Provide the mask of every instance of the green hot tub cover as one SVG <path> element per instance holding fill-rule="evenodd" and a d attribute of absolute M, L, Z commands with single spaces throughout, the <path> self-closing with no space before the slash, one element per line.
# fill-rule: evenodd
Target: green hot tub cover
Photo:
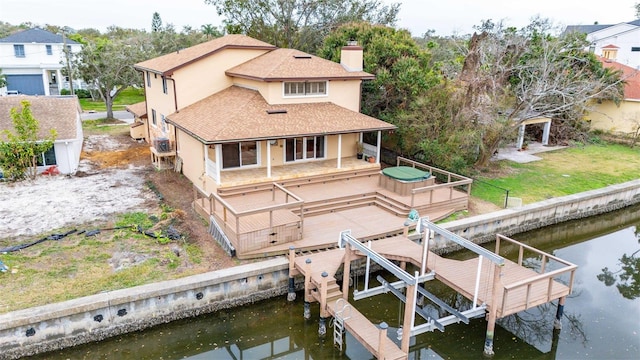
<path fill-rule="evenodd" d="M 425 171 L 420 170 L 416 168 L 408 166 L 399 166 L 395 167 L 389 167 L 382 170 L 383 174 L 394 179 L 405 181 L 419 181 L 427 179 L 430 177 L 430 173 Z"/>

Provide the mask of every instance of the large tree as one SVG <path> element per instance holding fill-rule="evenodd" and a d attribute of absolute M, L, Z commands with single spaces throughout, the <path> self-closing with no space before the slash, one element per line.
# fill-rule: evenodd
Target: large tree
<path fill-rule="evenodd" d="M 603 67 L 593 54 L 583 50 L 588 44 L 582 34 L 566 33 L 556 37 L 549 35 L 550 23 L 542 19 L 534 19 L 530 25 L 520 30 L 509 28 L 487 21 L 479 29 L 481 33 L 475 33 L 469 42 L 469 48 L 458 80 L 466 93 L 463 110 L 482 133 L 477 164 L 484 167 L 503 140 L 512 138 L 521 123 L 534 117 L 542 116 L 566 121 L 576 126 L 593 103 L 593 99 L 620 99 L 623 82 L 619 77 Z"/>
<path fill-rule="evenodd" d="M 439 83 L 440 79 L 430 66 L 430 57 L 428 53 L 417 45 L 408 31 L 396 29 L 380 25 L 373 25 L 366 23 L 349 23 L 338 28 L 325 38 L 324 44 L 318 51 L 318 55 L 324 58 L 339 62 L 341 49 L 348 41 L 355 40 L 364 48 L 364 71 L 374 74 L 376 78 L 363 84 L 362 105 L 361 109 L 363 113 L 395 123 L 395 115 L 408 107 L 411 102 L 431 87 Z"/>
<path fill-rule="evenodd" d="M 20 180 L 26 177 L 33 179 L 37 173 L 37 158 L 44 152 L 48 150 L 52 147 L 57 135 L 55 130 L 52 129 L 47 137 L 43 138 L 39 137 L 39 123 L 34 117 L 31 111 L 31 103 L 27 100 L 21 100 L 21 109 L 12 108 L 10 112 L 14 127 L 14 132 L 7 130 L 1 131 L 7 141 L 0 141 L 0 167 L 3 171 L 5 177 L 11 180 Z"/>
<path fill-rule="evenodd" d="M 225 17 L 224 24 L 228 33 L 242 33 L 281 47 L 293 48 L 314 53 L 316 48 L 322 43 L 322 39 L 334 29 L 341 24 L 354 21 L 364 21 L 376 24 L 395 25 L 400 3 L 386 5 L 380 0 L 265 0 L 257 1 L 235 0 L 205 0 L 205 3 L 211 4 L 216 7 L 218 14 Z"/>
<path fill-rule="evenodd" d="M 94 87 L 104 101 L 107 109 L 107 118 L 113 118 L 113 100 L 124 89 L 133 85 L 140 85 L 142 80 L 139 73 L 133 68 L 134 64 L 148 58 L 151 52 L 146 45 L 136 38 L 123 40 L 117 39 L 103 39 L 85 44 L 80 52 L 75 56 L 74 61 L 79 73 L 83 80 Z"/>

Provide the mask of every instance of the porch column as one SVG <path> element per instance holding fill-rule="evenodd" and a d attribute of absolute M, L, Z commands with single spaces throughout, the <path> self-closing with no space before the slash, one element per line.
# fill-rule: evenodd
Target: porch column
<path fill-rule="evenodd" d="M 550 119 L 549 121 L 545 123 L 543 130 L 542 141 L 542 145 L 548 145 L 549 137 L 550 133 L 551 121 Z"/>
<path fill-rule="evenodd" d="M 341 167 L 341 157 L 342 143 L 342 134 L 339 134 L 338 137 L 338 143 L 337 162 L 337 168 L 340 169 Z"/>
<path fill-rule="evenodd" d="M 267 147 L 267 178 L 271 178 L 271 144 L 269 140 L 267 141 L 265 141 L 266 149 Z"/>
<path fill-rule="evenodd" d="M 380 164 L 381 145 L 381 131 L 378 131 L 377 134 L 377 139 L 376 158 L 376 164 Z"/>
<path fill-rule="evenodd" d="M 50 92 L 48 74 L 48 70 L 46 69 L 42 69 L 42 81 L 44 85 L 44 95 L 47 96 L 51 95 Z"/>
<path fill-rule="evenodd" d="M 517 144 L 517 148 L 518 150 L 522 149 L 523 144 L 524 140 L 525 128 L 526 125 L 522 124 L 519 128 L 518 135 Z"/>
<path fill-rule="evenodd" d="M 62 76 L 61 71 L 62 70 L 58 69 L 56 71 L 56 84 L 58 91 L 59 96 L 61 93 L 62 87 Z"/>
<path fill-rule="evenodd" d="M 222 157 L 222 145 L 220 144 L 215 144 L 216 168 L 215 166 L 216 178 L 216 185 L 221 185 L 221 177 Z"/>

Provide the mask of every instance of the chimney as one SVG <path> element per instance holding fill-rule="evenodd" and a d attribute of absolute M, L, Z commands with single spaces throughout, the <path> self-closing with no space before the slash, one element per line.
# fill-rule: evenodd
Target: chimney
<path fill-rule="evenodd" d="M 358 42 L 352 40 L 347 42 L 347 46 L 342 47 L 341 52 L 341 56 L 340 63 L 346 70 L 350 72 L 363 71 L 363 48 L 356 43 Z"/>

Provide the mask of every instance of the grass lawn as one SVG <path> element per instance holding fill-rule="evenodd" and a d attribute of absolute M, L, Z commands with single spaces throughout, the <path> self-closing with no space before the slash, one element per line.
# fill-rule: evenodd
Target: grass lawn
<path fill-rule="evenodd" d="M 124 110 L 125 105 L 129 105 L 144 101 L 144 90 L 130 87 L 121 92 L 114 100 L 113 110 Z M 91 99 L 85 99 L 79 99 L 83 111 L 106 111 L 106 107 L 104 101 L 91 101 Z"/>
<path fill-rule="evenodd" d="M 488 186 L 484 182 L 510 191 L 508 196 L 522 198 L 524 204 L 595 189 L 640 178 L 640 148 L 631 149 L 627 146 L 614 144 L 592 145 L 576 147 L 550 152 L 538 154 L 544 160 L 523 164 L 507 161 L 501 161 L 494 164 L 491 170 L 477 177 L 481 182 L 476 182 L 472 187 L 472 195 L 500 206 L 504 206 L 505 191 Z"/>
<path fill-rule="evenodd" d="M 173 279 L 202 272 L 201 263 L 201 252 L 198 247 L 183 240 L 168 242 L 162 239 L 155 239 L 137 232 L 132 224 L 137 224 L 146 228 L 162 221 L 166 223 L 175 219 L 171 209 L 163 209 L 162 213 L 155 216 L 142 213 L 129 213 L 120 215 L 114 226 L 128 226 L 124 229 L 103 231 L 95 236 L 87 236 L 83 234 L 73 234 L 59 241 L 47 241 L 20 251 L 2 255 L 2 261 L 11 267 L 11 273 L 0 273 L 0 287 L 3 291 L 0 301 L 0 313 L 57 302 L 106 291 L 125 288 L 163 280 Z M 88 225 L 76 227 L 85 230 L 107 227 L 103 224 L 94 224 L 94 228 Z M 0 239 L 0 248 L 11 243 Z M 176 256 L 175 249 L 179 249 L 180 256 Z M 65 232 L 70 229 L 63 229 L 58 232 Z"/>

